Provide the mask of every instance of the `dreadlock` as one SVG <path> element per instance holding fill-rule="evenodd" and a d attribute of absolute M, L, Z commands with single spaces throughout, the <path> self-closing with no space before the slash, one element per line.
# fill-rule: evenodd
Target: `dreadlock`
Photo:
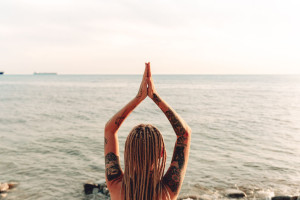
<path fill-rule="evenodd" d="M 167 189 L 163 185 L 161 180 L 162 180 L 164 172 L 166 160 L 166 154 L 165 147 L 162 135 L 157 128 L 149 124 L 141 124 L 134 127 L 129 134 L 126 141 L 124 153 L 125 169 L 122 186 L 122 188 L 124 191 L 124 196 L 125 200 L 161 200 L 163 191 L 168 197 Z"/>

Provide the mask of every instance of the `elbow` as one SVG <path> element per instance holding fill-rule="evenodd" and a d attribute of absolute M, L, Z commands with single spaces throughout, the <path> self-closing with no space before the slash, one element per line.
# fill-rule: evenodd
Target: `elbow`
<path fill-rule="evenodd" d="M 105 125 L 104 132 L 105 130 L 105 133 L 109 132 L 111 129 L 109 124 L 109 120 Z"/>
<path fill-rule="evenodd" d="M 109 124 L 110 121 L 106 123 L 104 130 L 105 135 L 117 134 L 116 133 L 117 131 L 114 126 L 110 123 Z"/>
<path fill-rule="evenodd" d="M 105 125 L 104 131 L 105 133 L 109 130 L 107 125 Z"/>
<path fill-rule="evenodd" d="M 191 135 L 192 131 L 192 129 L 187 125 L 186 131 L 187 135 Z"/>

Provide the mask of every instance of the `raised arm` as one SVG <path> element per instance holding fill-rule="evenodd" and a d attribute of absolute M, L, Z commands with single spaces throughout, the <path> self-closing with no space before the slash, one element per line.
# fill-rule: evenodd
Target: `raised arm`
<path fill-rule="evenodd" d="M 170 122 L 177 136 L 177 138 L 174 149 L 172 160 L 169 168 L 165 175 L 164 174 L 163 181 L 164 185 L 168 188 L 170 195 L 171 199 L 176 199 L 179 193 L 185 174 L 187 166 L 188 158 L 189 154 L 191 130 L 184 120 L 159 96 L 154 86 L 153 80 L 151 76 L 150 63 L 148 63 L 148 72 L 149 76 L 148 85 L 148 95 L 156 104 L 162 111 L 166 116 Z"/>
<path fill-rule="evenodd" d="M 148 80 L 147 73 L 147 66 L 146 66 L 142 82 L 141 83 L 139 91 L 135 98 L 133 99 L 124 107 L 118 112 L 106 123 L 105 128 L 104 141 L 105 145 L 104 149 L 105 157 L 105 169 L 106 181 L 108 188 L 110 191 L 114 189 L 113 185 L 121 181 L 123 176 L 123 172 L 120 166 L 119 157 L 119 148 L 118 141 L 117 132 L 123 122 L 127 117 L 147 96 L 147 84 Z"/>

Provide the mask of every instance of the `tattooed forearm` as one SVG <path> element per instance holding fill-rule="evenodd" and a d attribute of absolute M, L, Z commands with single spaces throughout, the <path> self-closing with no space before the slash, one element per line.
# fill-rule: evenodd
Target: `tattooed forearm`
<path fill-rule="evenodd" d="M 161 100 L 158 95 L 154 93 L 153 96 L 153 101 L 158 104 L 160 101 L 161 103 Z"/>
<path fill-rule="evenodd" d="M 120 126 L 123 121 L 125 118 L 126 109 L 122 114 L 122 115 L 117 118 L 115 122 L 116 125 Z"/>
<path fill-rule="evenodd" d="M 115 153 L 110 152 L 105 156 L 105 160 L 106 176 L 109 182 L 110 181 L 115 180 L 120 178 L 122 173 L 121 174 L 121 169 L 119 163 L 119 157 L 114 154 Z"/>
<path fill-rule="evenodd" d="M 180 185 L 181 177 L 180 170 L 176 167 L 175 166 L 171 166 L 164 177 L 164 178 L 163 182 L 170 188 L 173 193 L 177 194 Z"/>
<path fill-rule="evenodd" d="M 187 144 L 186 145 L 187 139 L 185 136 L 181 136 L 177 138 L 177 145 L 182 146 L 186 146 Z"/>
<path fill-rule="evenodd" d="M 171 109 L 170 109 L 165 112 L 165 113 L 170 122 L 171 123 L 176 134 L 176 135 L 180 136 L 184 135 L 186 131 L 185 130 L 182 123 L 181 122 L 177 115 L 175 114 L 174 113 Z"/>

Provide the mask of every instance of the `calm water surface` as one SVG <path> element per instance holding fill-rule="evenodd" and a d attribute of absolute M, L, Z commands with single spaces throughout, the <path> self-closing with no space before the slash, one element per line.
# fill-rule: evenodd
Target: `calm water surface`
<path fill-rule="evenodd" d="M 300 195 L 300 76 L 230 75 L 219 76 L 215 75 L 159 75 L 154 78 L 158 92 L 186 121 L 193 129 L 189 163 L 181 195 L 197 195 L 211 199 L 224 199 L 224 190 L 231 188 L 238 188 L 248 193 L 248 199 L 257 199 L 255 195 L 257 191 L 270 192 L 276 195 Z M 104 199 L 103 197 L 87 196 L 83 194 L 83 183 L 88 180 L 97 181 L 104 178 L 103 131 L 106 121 L 136 95 L 141 79 L 139 75 L 65 75 L 51 76 L 15 75 L 5 75 L 0 77 L 0 182 L 12 180 L 18 182 L 19 186 L 7 195 L 6 199 L 39 199 L 43 200 L 62 199 Z M 132 127 L 140 123 L 151 123 L 158 127 L 163 134 L 166 143 L 169 163 L 171 158 L 176 137 L 171 126 L 166 118 L 151 100 L 147 98 L 125 121 L 119 131 L 120 152 L 122 165 L 125 138 Z"/>

